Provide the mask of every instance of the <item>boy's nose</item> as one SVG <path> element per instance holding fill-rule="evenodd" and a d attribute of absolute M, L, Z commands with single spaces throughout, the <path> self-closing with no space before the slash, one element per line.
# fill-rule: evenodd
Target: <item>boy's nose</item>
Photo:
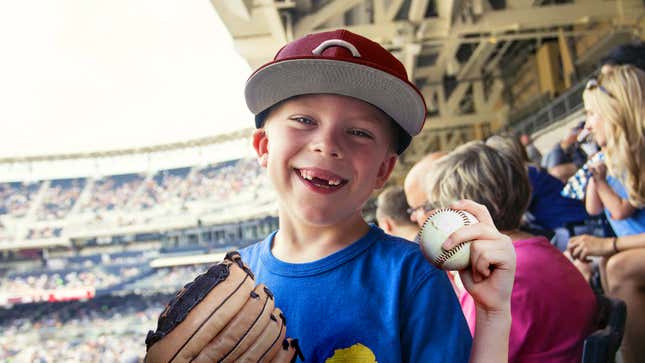
<path fill-rule="evenodd" d="M 341 147 L 334 136 L 335 135 L 323 135 L 316 141 L 312 145 L 312 149 L 314 152 L 323 154 L 324 156 L 328 156 L 334 158 L 343 158 L 343 152 L 341 151 Z"/>

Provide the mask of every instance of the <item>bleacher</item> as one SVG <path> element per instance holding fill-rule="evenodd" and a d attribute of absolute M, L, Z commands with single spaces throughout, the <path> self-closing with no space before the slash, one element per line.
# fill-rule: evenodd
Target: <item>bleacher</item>
<path fill-rule="evenodd" d="M 201 166 L 182 167 L 148 172 L 108 175 L 98 178 L 89 177 L 48 180 L 32 183 L 14 182 L 0 184 L 0 243 L 28 241 L 58 245 L 69 245 L 70 239 L 106 235 L 141 233 L 194 226 L 201 220 L 212 224 L 219 220 L 230 221 L 230 217 L 241 218 L 275 214 L 275 196 L 265 175 L 254 159 L 237 159 Z"/>

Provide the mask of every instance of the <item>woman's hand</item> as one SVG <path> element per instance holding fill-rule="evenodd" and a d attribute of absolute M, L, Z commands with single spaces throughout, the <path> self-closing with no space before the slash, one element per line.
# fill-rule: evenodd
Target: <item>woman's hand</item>
<path fill-rule="evenodd" d="M 606 178 L 607 172 L 607 168 L 605 163 L 604 162 L 600 162 L 598 163 L 592 164 L 589 166 L 589 170 L 591 171 L 593 179 L 596 181 L 604 181 Z"/>
<path fill-rule="evenodd" d="M 579 260 L 587 262 L 589 256 L 609 256 L 615 253 L 613 242 L 613 238 L 602 238 L 589 235 L 581 235 L 570 238 L 567 249 L 573 258 Z"/>
<path fill-rule="evenodd" d="M 443 248 L 447 250 L 452 248 L 463 242 L 471 241 L 470 248 L 470 256 L 471 264 L 470 268 L 460 271 L 460 276 L 466 289 L 473 298 L 478 309 L 478 313 L 488 313 L 492 315 L 501 314 L 510 314 L 510 300 L 514 279 L 516 262 L 515 251 L 510 238 L 497 230 L 486 207 L 470 200 L 463 200 L 453 204 L 451 208 L 470 212 L 478 219 L 478 223 L 461 228 L 453 233 L 447 241 L 443 244 Z"/>

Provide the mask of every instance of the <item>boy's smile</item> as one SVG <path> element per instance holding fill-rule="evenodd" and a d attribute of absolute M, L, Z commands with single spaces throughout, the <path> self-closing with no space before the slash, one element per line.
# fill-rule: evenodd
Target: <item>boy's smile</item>
<path fill-rule="evenodd" d="M 298 175 L 302 178 L 305 183 L 310 186 L 313 191 L 321 193 L 330 193 L 335 191 L 347 184 L 348 180 L 332 172 L 317 168 L 300 168 L 298 169 L 294 169 Z"/>
<path fill-rule="evenodd" d="M 281 207 L 290 215 L 314 225 L 331 225 L 360 216 L 360 210 L 375 188 L 380 188 L 387 179 L 396 161 L 395 149 L 392 145 L 391 128 L 388 117 L 374 106 L 354 98 L 336 95 L 306 95 L 287 100 L 274 109 L 267 118 L 263 129 L 255 132 L 254 143 L 261 164 L 268 169 L 269 176 L 280 197 Z"/>

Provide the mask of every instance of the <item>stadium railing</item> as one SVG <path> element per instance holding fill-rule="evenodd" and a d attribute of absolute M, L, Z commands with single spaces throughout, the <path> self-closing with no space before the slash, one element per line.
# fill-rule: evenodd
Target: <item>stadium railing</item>
<path fill-rule="evenodd" d="M 587 82 L 590 77 L 585 78 L 540 109 L 536 112 L 521 120 L 517 121 L 511 121 L 507 128 L 518 133 L 522 133 L 531 134 L 561 120 L 575 112 L 583 108 L 583 103 L 582 94 L 585 88 Z"/>

